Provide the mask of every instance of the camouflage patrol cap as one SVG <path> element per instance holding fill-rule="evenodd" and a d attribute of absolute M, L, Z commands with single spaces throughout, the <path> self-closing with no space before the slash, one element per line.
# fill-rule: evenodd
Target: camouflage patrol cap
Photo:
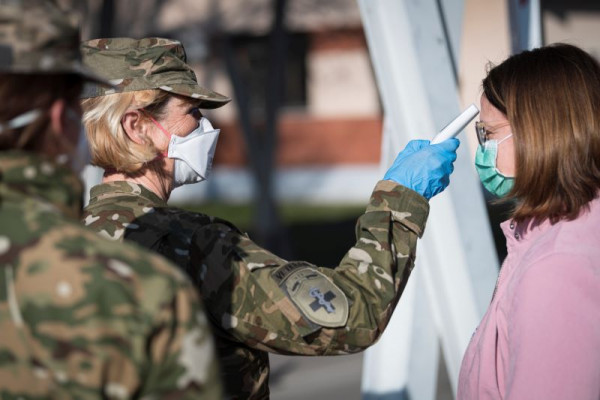
<path fill-rule="evenodd" d="M 97 73 L 110 80 L 116 86 L 109 89 L 97 86 L 88 85 L 83 94 L 84 98 L 101 96 L 109 94 L 150 89 L 159 89 L 190 98 L 201 100 L 200 108 L 217 108 L 229 102 L 229 98 L 199 85 L 193 70 L 186 62 L 185 50 L 179 41 L 162 38 L 145 38 L 140 40 L 128 38 L 111 38 L 109 39 L 96 39 L 83 42 L 81 48 L 85 64 Z"/>
<path fill-rule="evenodd" d="M 74 16 L 68 14 L 61 10 L 51 0 L 0 0 L 0 73 L 33 74 L 66 74 L 73 73 L 100 84 L 109 85 L 107 81 L 94 74 L 82 64 L 79 48 L 79 31 Z"/>

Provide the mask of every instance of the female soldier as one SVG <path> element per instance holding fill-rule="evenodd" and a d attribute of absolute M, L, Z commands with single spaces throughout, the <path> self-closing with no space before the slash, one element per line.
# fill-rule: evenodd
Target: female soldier
<path fill-rule="evenodd" d="M 110 238 L 133 240 L 170 258 L 194 278 L 206 303 L 217 339 L 226 390 L 232 398 L 268 398 L 268 351 L 286 354 L 321 355 L 357 352 L 374 343 L 385 327 L 413 268 L 417 237 L 422 235 L 428 212 L 428 198 L 443 190 L 448 183 L 458 141 L 453 140 L 432 147 L 425 141 L 412 142 L 398 158 L 384 180 L 377 184 L 365 214 L 358 221 L 356 243 L 335 269 L 321 268 L 304 261 L 289 262 L 259 247 L 230 223 L 199 214 L 169 207 L 166 202 L 173 187 L 206 179 L 219 133 L 198 109 L 223 106 L 229 99 L 199 86 L 192 70 L 185 62 L 185 53 L 180 43 L 166 39 L 100 39 L 83 43 L 85 63 L 117 84 L 116 90 L 94 89 L 83 103 L 84 119 L 91 145 L 93 163 L 106 170 L 102 184 L 93 188 L 84 219 L 86 225 Z"/>
<path fill-rule="evenodd" d="M 480 144 L 476 157 L 476 166 L 484 186 L 497 196 L 515 199 L 516 204 L 510 220 L 501 224 L 507 240 L 508 254 L 503 264 L 493 299 L 470 344 L 463 360 L 459 381 L 458 398 L 466 399 L 599 399 L 600 395 L 600 203 L 598 197 L 600 186 L 600 67 L 594 59 L 579 48 L 570 45 L 558 44 L 515 55 L 490 70 L 484 80 L 481 101 L 481 122 L 477 123 L 477 133 Z"/>

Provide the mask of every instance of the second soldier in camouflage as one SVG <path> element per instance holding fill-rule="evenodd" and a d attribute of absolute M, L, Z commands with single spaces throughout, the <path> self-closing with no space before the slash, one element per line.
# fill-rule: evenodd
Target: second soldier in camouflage
<path fill-rule="evenodd" d="M 79 96 L 84 80 L 100 80 L 81 65 L 78 30 L 65 12 L 47 0 L 14 0 L 0 2 L 0 95 L 5 99 L 0 109 L 0 399 L 129 399 L 140 398 L 215 399 L 221 396 L 213 339 L 203 310 L 189 278 L 169 262 L 134 245 L 110 242 L 80 225 L 82 186 L 77 175 L 75 150 L 80 129 L 81 115 Z"/>

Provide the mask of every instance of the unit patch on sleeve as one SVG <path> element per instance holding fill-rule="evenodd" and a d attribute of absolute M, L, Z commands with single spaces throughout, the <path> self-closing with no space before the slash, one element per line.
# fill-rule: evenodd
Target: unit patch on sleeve
<path fill-rule="evenodd" d="M 305 267 L 293 271 L 280 282 L 281 287 L 309 321 L 324 327 L 340 327 L 346 324 L 348 317 L 348 300 L 345 294 L 325 275 L 314 269 Z"/>

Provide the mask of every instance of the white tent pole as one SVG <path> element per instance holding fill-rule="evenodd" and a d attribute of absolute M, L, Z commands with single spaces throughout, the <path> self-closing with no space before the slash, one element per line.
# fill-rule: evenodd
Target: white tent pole
<path fill-rule="evenodd" d="M 433 399 L 436 391 L 422 388 L 437 377 L 440 344 L 452 387 L 455 391 L 462 355 L 474 330 L 489 302 L 497 273 L 498 263 L 480 185 L 465 145 L 461 146 L 449 189 L 431 201 L 431 211 L 425 235 L 419 244 L 414 282 L 410 282 L 415 293 L 408 293 L 403 297 L 381 342 L 367 352 L 363 369 L 363 399 L 401 398 L 408 393 L 412 398 Z M 421 0 L 417 2 L 404 0 L 358 0 L 385 115 L 382 167 L 386 168 L 409 139 L 430 138 L 459 112 L 454 61 L 459 50 L 450 45 L 452 33 L 460 32 L 462 0 Z"/>

